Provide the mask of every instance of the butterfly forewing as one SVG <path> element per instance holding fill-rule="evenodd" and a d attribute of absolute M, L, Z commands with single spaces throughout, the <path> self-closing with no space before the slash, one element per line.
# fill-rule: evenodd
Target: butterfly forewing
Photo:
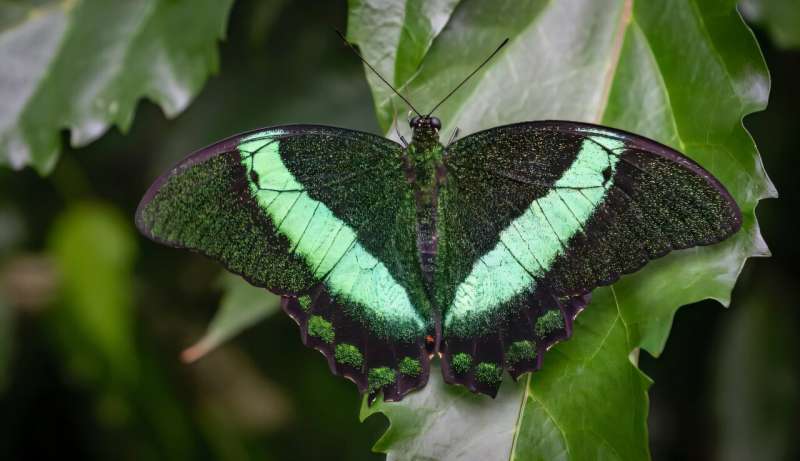
<path fill-rule="evenodd" d="M 225 140 L 191 155 L 153 185 L 137 210 L 137 225 L 144 234 L 167 245 L 195 250 L 213 257 L 254 284 L 284 295 L 283 308 L 299 323 L 304 343 L 323 351 L 333 371 L 351 378 L 362 392 L 383 390 L 386 399 L 396 399 L 427 382 L 429 366 L 424 337 L 434 331 L 428 299 L 424 294 L 415 243 L 415 205 L 402 168 L 402 146 L 372 134 L 319 126 L 287 126 L 254 131 Z"/>

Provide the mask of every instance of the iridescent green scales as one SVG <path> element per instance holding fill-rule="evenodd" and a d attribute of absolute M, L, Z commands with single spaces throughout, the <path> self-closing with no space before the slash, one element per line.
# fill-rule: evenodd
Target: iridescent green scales
<path fill-rule="evenodd" d="M 471 272 L 458 287 L 451 305 L 447 310 L 444 323 L 445 327 L 471 334 L 480 323 L 475 316 L 498 307 L 524 291 L 536 291 L 536 281 L 548 271 L 556 257 L 566 251 L 566 246 L 573 236 L 584 229 L 586 222 L 602 201 L 613 182 L 604 178 L 614 174 L 619 157 L 617 152 L 625 146 L 622 141 L 599 136 L 590 136 L 584 140 L 581 148 L 572 164 L 555 183 L 546 195 L 533 201 L 518 218 L 514 220 L 500 233 L 499 240 L 494 248 L 474 263 Z"/>
<path fill-rule="evenodd" d="M 356 368 L 360 368 L 363 363 L 363 355 L 356 346 L 347 343 L 337 344 L 335 351 L 335 359 L 338 363 Z"/>
<path fill-rule="evenodd" d="M 502 380 L 502 368 L 495 363 L 487 362 L 480 362 L 475 369 L 475 377 L 480 383 L 488 385 L 498 385 Z"/>
<path fill-rule="evenodd" d="M 284 234 L 291 244 L 291 252 L 303 256 L 314 276 L 322 279 L 334 295 L 344 297 L 366 310 L 366 315 L 376 321 L 392 324 L 385 331 L 394 332 L 401 337 L 412 337 L 425 327 L 425 322 L 414 309 L 404 288 L 397 283 L 384 265 L 365 249 L 357 240 L 355 231 L 342 221 L 322 202 L 312 199 L 305 189 L 285 166 L 280 155 L 280 137 L 284 132 L 278 129 L 258 133 L 244 138 L 238 147 L 249 183 L 250 190 L 260 206 L 271 218 L 280 234 Z M 363 279 L 371 279 L 369 284 L 362 284 Z"/>
<path fill-rule="evenodd" d="M 572 122 L 529 122 L 499 127 L 466 136 L 444 147 L 439 140 L 440 122 L 433 117 L 415 117 L 411 143 L 406 146 L 372 134 L 321 126 L 302 125 L 267 128 L 226 139 L 191 155 L 155 182 L 137 209 L 136 224 L 145 235 L 161 243 L 202 252 L 253 283 L 280 294 L 284 311 L 300 326 L 302 342 L 324 354 L 332 371 L 355 382 L 361 392 L 395 401 L 427 383 L 433 357 L 440 357 L 445 381 L 495 396 L 506 371 L 515 377 L 542 367 L 545 351 L 571 334 L 573 320 L 586 306 L 593 288 L 609 284 L 672 250 L 719 242 L 739 230 L 741 213 L 723 186 L 700 166 L 674 150 L 638 136 L 608 128 Z"/>
<path fill-rule="evenodd" d="M 370 392 L 374 392 L 382 388 L 392 384 L 396 381 L 396 375 L 395 371 L 387 367 L 381 367 L 379 368 L 371 369 L 368 374 L 368 388 Z"/>
<path fill-rule="evenodd" d="M 523 340 L 512 343 L 505 354 L 506 362 L 509 366 L 513 366 L 523 361 L 529 360 L 533 360 L 536 358 L 537 354 L 534 343 L 529 340 Z"/>
<path fill-rule="evenodd" d="M 534 331 L 537 337 L 543 338 L 554 332 L 564 328 L 564 320 L 560 311 L 553 310 L 549 310 L 538 318 L 537 319 L 535 324 Z"/>
<path fill-rule="evenodd" d="M 469 354 L 461 352 L 456 354 L 452 356 L 451 361 L 451 366 L 455 373 L 459 375 L 464 375 L 469 371 L 472 366 L 472 358 Z"/>
<path fill-rule="evenodd" d="M 335 332 L 331 323 L 320 316 L 314 315 L 309 318 L 307 327 L 309 335 L 316 337 L 329 344 L 334 342 L 335 336 Z"/>
<path fill-rule="evenodd" d="M 408 376 L 415 377 L 419 376 L 422 372 L 422 367 L 419 360 L 415 359 L 411 357 L 404 357 L 400 362 L 398 366 L 398 371 L 404 375 Z"/>

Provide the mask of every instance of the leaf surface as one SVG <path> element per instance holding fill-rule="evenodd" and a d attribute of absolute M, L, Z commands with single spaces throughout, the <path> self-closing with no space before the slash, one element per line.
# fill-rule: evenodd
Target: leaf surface
<path fill-rule="evenodd" d="M 249 327 L 257 323 L 280 309 L 280 297 L 260 288 L 251 285 L 237 275 L 225 273 L 221 279 L 221 285 L 224 291 L 218 310 L 208 326 L 205 334 L 199 341 L 182 353 L 183 361 L 192 362 L 200 358 Z"/>
<path fill-rule="evenodd" d="M 349 0 L 348 28 L 347 39 L 359 44 L 370 42 L 361 48 L 361 55 L 396 88 L 403 90 L 405 86 L 416 73 L 422 61 L 426 56 L 434 39 L 448 22 L 459 0 Z M 372 72 L 367 72 L 367 77 L 372 89 L 379 120 L 390 119 L 396 110 L 409 110 L 403 105 L 397 105 L 393 91 Z M 418 110 L 425 111 L 429 106 L 420 106 Z"/>
<path fill-rule="evenodd" d="M 561 119 L 599 123 L 645 135 L 678 149 L 699 162 L 724 183 L 741 207 L 744 217 L 743 230 L 722 244 L 676 252 L 609 287 L 595 290 L 592 304 L 577 319 L 573 338 L 547 353 L 542 371 L 522 378 L 517 385 L 505 383 L 496 401 L 448 389 L 434 379 L 428 388 L 400 403 L 380 403 L 362 413 L 385 412 L 392 425 L 375 447 L 393 459 L 472 459 L 472 453 L 491 453 L 494 459 L 643 459 L 649 457 L 646 425 L 648 408 L 647 389 L 651 381 L 635 367 L 635 353 L 640 347 L 657 356 L 663 349 L 676 310 L 682 305 L 712 297 L 727 305 L 732 288 L 747 257 L 768 255 L 755 218 L 755 207 L 760 199 L 777 195 L 764 171 L 754 143 L 742 125 L 744 115 L 765 108 L 769 90 L 769 78 L 758 46 L 730 0 L 658 2 L 623 0 L 567 0 L 555 2 L 531 1 L 466 2 L 459 4 L 407 81 L 395 82 L 413 104 L 431 108 L 507 36 L 511 40 L 502 52 L 436 112 L 443 122 L 443 139 L 457 126 L 463 135 L 491 127 L 526 120 Z M 398 98 L 387 100 L 384 87 L 370 79 L 381 125 L 388 133 L 395 118 L 404 120 L 406 110 Z M 398 55 L 393 44 L 352 33 L 366 56 Z M 363 16 L 350 15 L 350 30 L 362 28 Z M 397 67 L 388 66 L 383 71 L 393 76 Z"/>
<path fill-rule="evenodd" d="M 138 0 L 119 2 L 100 0 L 46 0 L 33 2 L 3 2 L 0 6 L 0 76 L 0 163 L 19 169 L 29 164 L 44 174 L 53 168 L 61 147 L 60 130 L 69 129 L 72 146 L 81 147 L 101 136 L 112 123 L 124 131 L 130 126 L 138 99 L 145 97 L 159 104 L 168 117 L 174 117 L 186 107 L 208 77 L 218 66 L 217 41 L 222 37 L 232 0 Z"/>

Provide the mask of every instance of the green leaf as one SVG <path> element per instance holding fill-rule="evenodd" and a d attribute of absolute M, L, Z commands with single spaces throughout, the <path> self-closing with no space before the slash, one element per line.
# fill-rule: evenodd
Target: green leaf
<path fill-rule="evenodd" d="M 396 88 L 402 90 L 404 86 L 414 74 L 431 47 L 433 40 L 447 23 L 460 0 L 349 0 L 348 27 L 347 40 L 361 44 L 361 55 Z M 371 86 L 377 112 L 381 121 L 391 118 L 395 110 L 405 107 L 404 103 L 392 106 L 395 100 L 393 91 L 388 87 L 372 72 L 367 72 L 367 78 Z M 421 106 L 419 110 L 424 111 L 427 106 Z"/>
<path fill-rule="evenodd" d="M 747 19 L 766 28 L 777 45 L 783 48 L 800 48 L 800 8 L 796 0 L 740 0 L 740 9 Z"/>
<path fill-rule="evenodd" d="M 491 458 L 528 459 L 641 459 L 649 457 L 646 426 L 648 381 L 630 361 L 640 346 L 656 356 L 663 350 L 675 312 L 681 305 L 712 297 L 725 304 L 746 258 L 769 254 L 754 216 L 758 200 L 775 195 L 752 140 L 742 125 L 744 115 L 765 108 L 769 89 L 768 73 L 754 38 L 737 13 L 734 2 L 688 0 L 668 2 L 622 0 L 506 1 L 493 2 L 491 9 L 480 2 L 459 4 L 408 81 L 396 82 L 413 103 L 430 107 L 445 95 L 506 37 L 511 39 L 503 51 L 436 112 L 444 123 L 443 138 L 455 127 L 461 128 L 461 136 L 486 128 L 525 120 L 560 119 L 593 122 L 637 132 L 679 149 L 703 165 L 726 185 L 742 209 L 745 224 L 738 234 L 722 244 L 676 252 L 607 288 L 595 290 L 592 304 L 577 318 L 573 338 L 546 354 L 543 371 L 522 378 L 518 385 L 504 384 L 497 401 L 448 390 L 432 381 L 429 388 L 398 403 L 377 403 L 369 412 L 384 412 L 392 426 L 375 447 L 393 459 L 421 458 L 456 459 L 461 452 L 491 453 Z M 402 101 L 381 99 L 386 92 L 371 79 L 380 125 L 389 132 L 394 118 L 405 118 Z M 361 38 L 358 43 L 366 57 L 398 54 L 385 41 Z M 358 31 L 363 16 L 351 15 L 349 27 Z M 395 25 L 401 18 L 383 17 L 382 22 Z"/>
<path fill-rule="evenodd" d="M 136 242 L 131 223 L 115 209 L 101 203 L 84 203 L 72 207 L 57 219 L 50 231 L 49 249 L 58 270 L 63 306 L 53 310 L 53 325 L 57 333 L 64 339 L 63 344 L 77 345 L 68 365 L 72 371 L 87 380 L 98 380 L 105 372 L 127 382 L 137 375 L 138 363 L 135 344 L 132 293 L 132 272 L 136 251 Z"/>
<path fill-rule="evenodd" d="M 43 174 L 52 170 L 60 149 L 60 130 L 69 128 L 72 146 L 83 146 L 101 136 L 112 122 L 124 131 L 130 126 L 138 99 L 145 97 L 159 104 L 167 116 L 172 117 L 185 109 L 211 72 L 216 71 L 218 64 L 216 42 L 223 35 L 231 0 L 141 0 L 118 2 L 102 0 L 42 0 L 34 2 L 3 2 L 0 7 L 0 75 L 0 165 L 7 164 L 18 169 L 30 164 Z"/>
<path fill-rule="evenodd" d="M 211 321 L 205 334 L 199 341 L 183 352 L 182 356 L 185 362 L 192 362 L 200 358 L 249 327 L 254 325 L 268 316 L 278 311 L 280 307 L 280 297 L 258 287 L 251 285 L 240 277 L 226 272 L 221 279 L 221 285 L 225 293 L 224 294 L 217 312 Z"/>

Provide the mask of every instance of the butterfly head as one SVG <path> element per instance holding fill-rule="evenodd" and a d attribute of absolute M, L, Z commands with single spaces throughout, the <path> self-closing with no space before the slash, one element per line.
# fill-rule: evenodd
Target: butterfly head
<path fill-rule="evenodd" d="M 410 127 L 414 130 L 421 129 L 425 129 L 427 130 L 432 129 L 438 132 L 439 129 L 441 129 L 441 122 L 439 118 L 430 116 L 429 114 L 424 116 L 415 116 L 410 119 L 409 122 Z"/>
<path fill-rule="evenodd" d="M 424 149 L 432 147 L 438 144 L 439 135 L 438 134 L 441 127 L 441 121 L 437 117 L 433 117 L 429 115 L 423 116 L 414 116 L 409 120 L 409 124 L 413 131 L 413 135 L 412 140 L 417 144 Z"/>

